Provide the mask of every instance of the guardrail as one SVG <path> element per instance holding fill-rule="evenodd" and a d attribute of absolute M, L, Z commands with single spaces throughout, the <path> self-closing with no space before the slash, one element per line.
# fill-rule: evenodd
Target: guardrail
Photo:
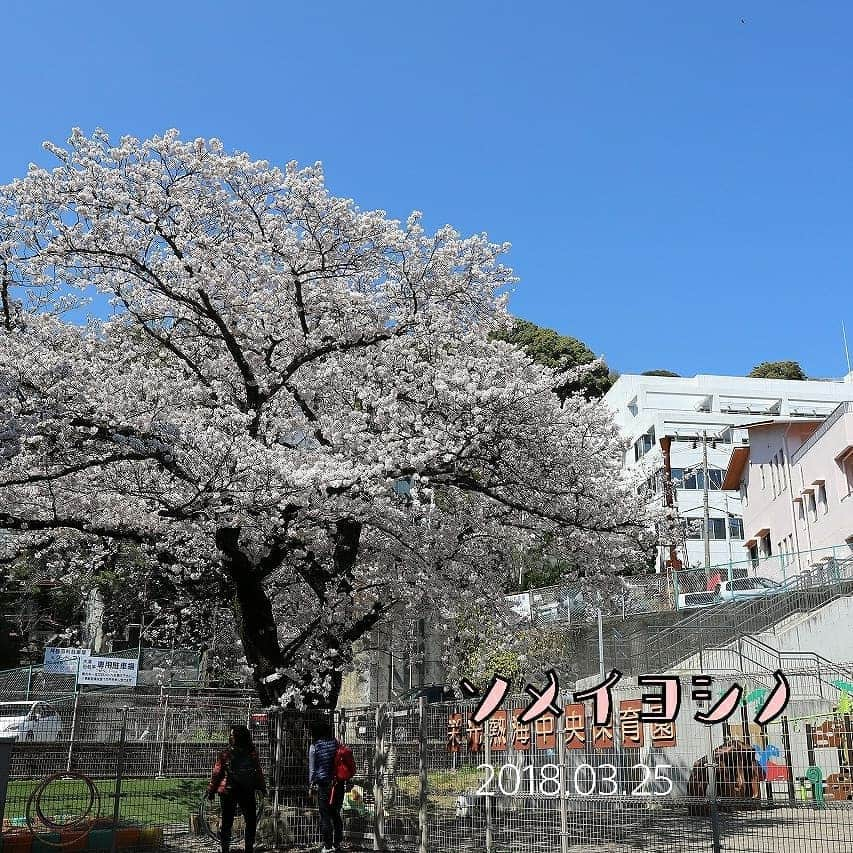
<path fill-rule="evenodd" d="M 693 612 L 688 617 L 672 626 L 664 627 L 657 633 L 655 647 L 648 647 L 635 659 L 630 662 L 631 672 L 651 667 L 663 671 L 695 655 L 702 653 L 705 648 L 721 645 L 733 641 L 736 637 L 760 633 L 794 614 L 811 612 L 842 596 L 853 595 L 853 579 L 844 579 L 827 585 L 802 588 L 738 602 L 730 605 L 720 605 Z"/>

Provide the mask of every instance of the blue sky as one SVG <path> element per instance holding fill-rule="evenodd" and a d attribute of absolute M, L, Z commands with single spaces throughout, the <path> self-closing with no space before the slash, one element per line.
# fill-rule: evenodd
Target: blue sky
<path fill-rule="evenodd" d="M 141 4 L 4 3 L 4 92 L 0 130 L 0 182 L 24 172 L 29 161 L 46 162 L 42 139 L 64 140 L 72 126 L 143 137 L 176 126 L 187 137 L 218 135 L 226 145 L 275 162 L 323 160 L 331 191 L 399 217 L 420 208 L 429 226 L 450 222 L 464 232 L 481 231 L 514 244 L 509 261 L 522 280 L 511 303 L 516 314 L 583 339 L 621 373 L 664 367 L 682 373 L 746 373 L 758 360 L 799 359 L 810 376 L 843 375 L 842 318 L 853 332 L 851 301 L 853 198 L 853 4 L 838 2 L 642 2 L 578 3 L 438 2 L 148 2 Z"/>

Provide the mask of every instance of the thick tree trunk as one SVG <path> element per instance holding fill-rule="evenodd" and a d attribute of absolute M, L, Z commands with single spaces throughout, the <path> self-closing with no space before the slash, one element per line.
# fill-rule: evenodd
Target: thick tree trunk
<path fill-rule="evenodd" d="M 346 610 L 341 611 L 341 625 L 323 629 L 319 638 L 327 651 L 326 664 L 317 671 L 304 670 L 299 665 L 303 650 L 300 644 L 282 647 L 270 598 L 264 586 L 264 574 L 239 547 L 239 528 L 220 528 L 216 534 L 216 542 L 222 555 L 224 571 L 233 585 L 234 594 L 233 605 L 236 628 L 260 698 L 267 705 L 279 704 L 280 697 L 288 690 L 295 687 L 299 690 L 307 707 L 322 710 L 332 710 L 337 706 L 343 679 L 341 666 L 349 662 L 353 643 L 374 626 L 384 611 L 384 607 L 376 606 L 353 622 L 345 621 Z M 335 529 L 334 574 L 338 591 L 348 602 L 341 607 L 348 607 L 351 600 L 353 570 L 357 559 L 361 527 L 359 523 L 345 519 L 338 522 Z M 297 677 L 276 679 L 266 682 L 267 678 L 283 668 L 295 669 Z M 312 682 L 323 681 L 328 676 L 329 691 L 322 693 L 311 687 Z M 322 606 L 326 606 L 325 590 L 321 584 L 315 590 L 320 599 Z"/>
<path fill-rule="evenodd" d="M 263 704 L 272 704 L 276 702 L 281 690 L 274 682 L 267 684 L 265 680 L 285 664 L 278 638 L 278 632 L 270 599 L 264 588 L 262 577 L 238 546 L 239 528 L 221 528 L 216 535 L 217 544 L 223 556 L 223 569 L 233 584 L 235 594 L 233 605 L 236 629 L 242 641 L 244 654 L 252 670 L 252 676 Z"/>

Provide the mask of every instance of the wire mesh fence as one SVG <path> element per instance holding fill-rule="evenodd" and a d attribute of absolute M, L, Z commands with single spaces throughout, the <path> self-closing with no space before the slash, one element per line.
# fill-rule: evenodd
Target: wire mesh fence
<path fill-rule="evenodd" d="M 708 607 L 789 592 L 816 590 L 834 590 L 838 594 L 853 593 L 853 557 L 849 544 L 838 546 L 754 557 L 698 568 L 691 568 L 657 574 L 603 578 L 592 587 L 567 581 L 561 584 L 534 589 L 508 596 L 508 603 L 522 617 L 539 626 L 560 622 L 578 626 L 594 622 L 600 612 L 606 616 L 628 619 L 633 616 Z"/>
<path fill-rule="evenodd" d="M 687 721 L 670 725 L 637 723 L 640 695 L 636 689 L 615 695 L 612 724 L 598 727 L 577 704 L 561 698 L 562 715 L 547 714 L 526 726 L 519 719 L 530 697 L 510 699 L 485 723 L 475 723 L 473 703 L 381 708 L 373 723 L 368 710 L 346 712 L 344 728 L 364 752 L 365 786 L 356 786 L 347 826 L 354 840 L 398 849 L 515 851 L 554 850 L 678 850 L 808 851 L 853 850 L 853 784 L 851 780 L 851 722 L 848 715 L 800 701 L 800 712 L 762 730 L 748 723 L 746 704 L 724 727 L 705 727 L 691 718 L 704 706 L 686 700 Z M 747 696 L 754 694 L 760 683 L 741 678 Z M 824 719 L 822 735 L 807 721 L 823 708 L 814 719 Z"/>
<path fill-rule="evenodd" d="M 486 721 L 476 719 L 477 701 L 374 706 L 329 712 L 265 711 L 237 702 L 218 704 L 140 703 L 132 707 L 76 705 L 80 740 L 14 741 L 4 818 L 2 850 L 216 850 L 219 811 L 202 798 L 211 768 L 233 722 L 249 722 L 268 782 L 269 798 L 259 805 L 259 841 L 270 851 L 319 846 L 317 805 L 309 793 L 307 767 L 312 723 L 331 718 L 340 739 L 351 747 L 358 767 L 342 806 L 346 836 L 351 847 L 408 851 L 485 851 L 491 853 L 674 851 L 731 851 L 802 853 L 853 850 L 853 713 L 852 684 L 840 683 L 829 696 L 795 695 L 782 716 L 763 728 L 752 723 L 768 692 L 768 683 L 752 675 L 739 675 L 744 698 L 724 724 L 709 726 L 694 719 L 736 682 L 730 675 L 714 678 L 711 700 L 695 697 L 685 676 L 679 713 L 673 722 L 645 721 L 639 715 L 655 705 L 636 682 L 626 678 L 613 689 L 610 719 L 598 726 L 591 705 L 561 694 L 536 721 L 521 721 L 531 696 L 508 696 Z M 242 823 L 238 817 L 233 842 L 239 844 Z"/>
<path fill-rule="evenodd" d="M 817 549 L 761 555 L 744 560 L 736 560 L 707 567 L 685 569 L 671 572 L 673 602 L 677 608 L 703 607 L 715 603 L 715 593 L 720 593 L 723 600 L 736 600 L 752 596 L 772 594 L 775 587 L 780 591 L 839 585 L 844 586 L 853 582 L 853 556 L 848 544 Z M 770 582 L 765 585 L 754 583 L 756 579 Z"/>
<path fill-rule="evenodd" d="M 189 687 L 198 686 L 200 671 L 200 654 L 194 649 L 131 648 L 102 653 L 101 657 L 109 657 L 127 660 L 139 660 L 137 687 L 157 689 L 169 687 Z M 7 700 L 20 700 L 50 698 L 58 694 L 73 694 L 77 685 L 77 677 L 73 673 L 52 671 L 39 664 L 0 671 L 0 696 Z"/>

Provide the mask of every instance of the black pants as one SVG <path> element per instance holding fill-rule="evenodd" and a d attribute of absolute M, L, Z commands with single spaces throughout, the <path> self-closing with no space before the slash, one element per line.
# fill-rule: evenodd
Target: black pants
<path fill-rule="evenodd" d="M 345 792 L 343 783 L 320 782 L 318 786 L 318 805 L 321 835 L 325 848 L 339 848 L 342 842 L 343 828 L 341 812 Z"/>
<path fill-rule="evenodd" d="M 245 822 L 245 853 L 253 853 L 256 831 L 257 817 L 255 791 L 248 791 L 235 789 L 228 793 L 220 795 L 222 816 L 221 825 L 221 844 L 223 853 L 228 853 L 236 807 L 239 806 L 243 814 Z"/>

